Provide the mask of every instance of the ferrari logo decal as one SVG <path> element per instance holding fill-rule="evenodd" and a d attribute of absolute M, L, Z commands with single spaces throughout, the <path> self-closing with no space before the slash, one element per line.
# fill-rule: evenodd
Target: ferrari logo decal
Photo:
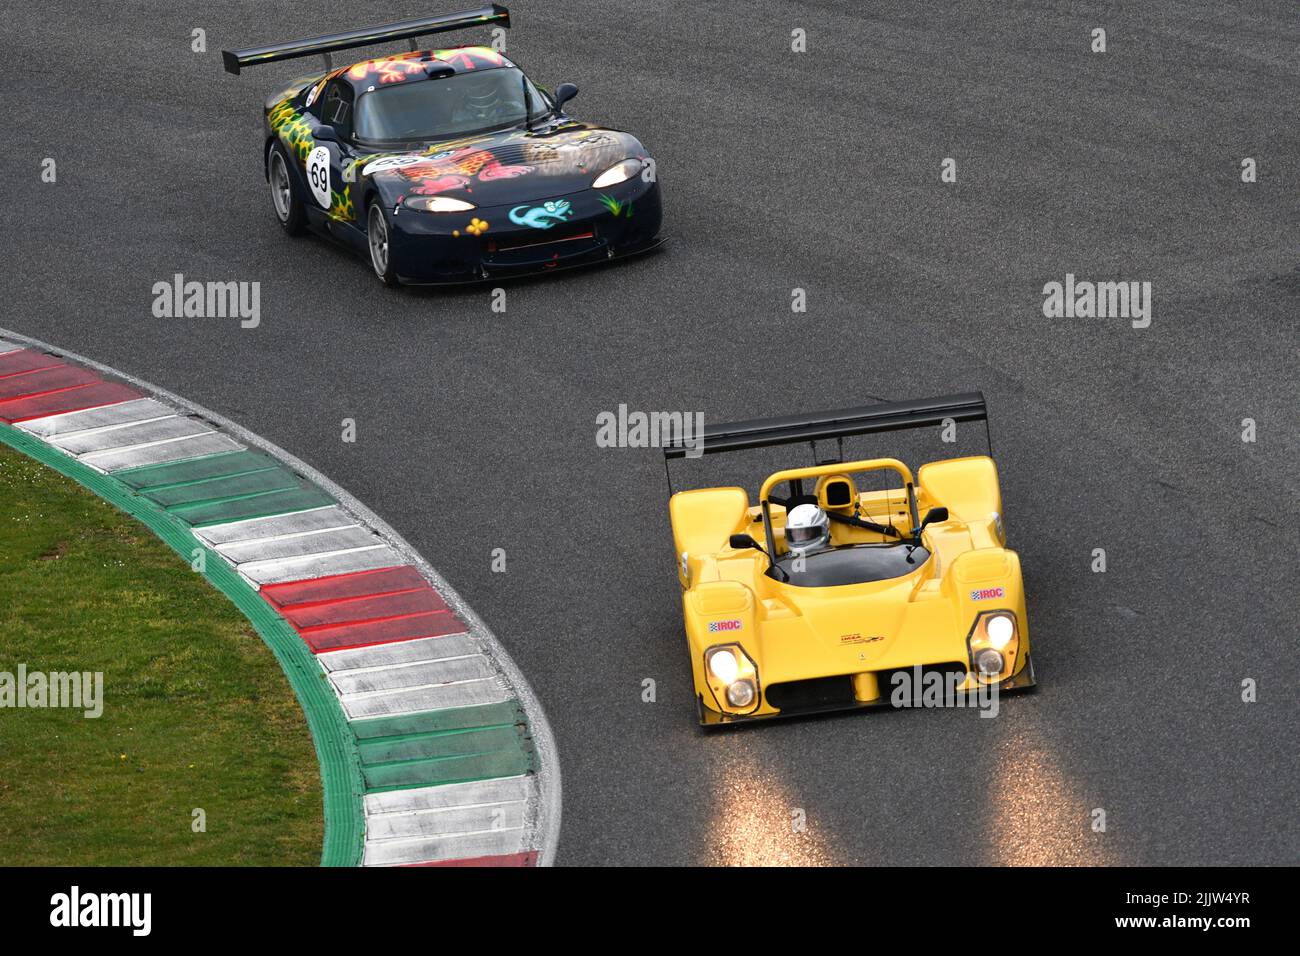
<path fill-rule="evenodd" d="M 845 634 L 840 636 L 840 641 L 841 645 L 874 643 L 883 640 L 883 635 L 864 637 L 859 633 Z"/>

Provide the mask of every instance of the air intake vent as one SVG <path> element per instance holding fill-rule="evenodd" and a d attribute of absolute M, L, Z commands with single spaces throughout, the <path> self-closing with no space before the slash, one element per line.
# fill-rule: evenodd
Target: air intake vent
<path fill-rule="evenodd" d="M 801 710 L 814 710 L 832 707 L 852 706 L 855 702 L 851 676 L 836 676 L 773 684 L 763 690 L 768 703 L 783 711 L 797 712 Z"/>
<path fill-rule="evenodd" d="M 948 690 L 961 685 L 967 677 L 968 669 L 964 663 L 952 662 L 939 664 L 922 665 L 918 668 L 906 668 L 877 672 L 881 696 L 891 702 L 901 693 L 902 698 L 916 704 L 922 703 L 927 686 L 939 688 L 939 697 L 946 703 L 951 703 L 954 695 Z M 895 683 L 895 675 L 905 675 L 906 680 Z M 933 701 L 935 692 L 931 689 L 928 696 Z M 916 677 L 919 669 L 919 683 Z M 939 678 L 930 676 L 935 673 Z"/>

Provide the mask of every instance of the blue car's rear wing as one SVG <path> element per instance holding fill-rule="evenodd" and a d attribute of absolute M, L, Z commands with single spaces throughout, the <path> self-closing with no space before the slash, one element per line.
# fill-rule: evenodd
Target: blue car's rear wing
<path fill-rule="evenodd" d="M 705 426 L 702 438 L 695 436 L 686 441 L 677 435 L 662 448 L 666 460 L 692 455 L 718 453 L 778 445 L 836 439 L 857 435 L 942 425 L 948 419 L 956 422 L 987 421 L 986 405 L 982 393 L 972 392 L 941 397 L 882 403 L 858 408 Z"/>
<path fill-rule="evenodd" d="M 225 71 L 238 75 L 243 67 L 320 54 L 328 57 L 332 52 L 357 47 L 384 43 L 493 23 L 510 27 L 510 15 L 507 8 L 499 4 L 492 4 L 478 9 L 459 13 L 413 19 L 342 33 L 272 44 L 235 51 L 222 50 Z"/>

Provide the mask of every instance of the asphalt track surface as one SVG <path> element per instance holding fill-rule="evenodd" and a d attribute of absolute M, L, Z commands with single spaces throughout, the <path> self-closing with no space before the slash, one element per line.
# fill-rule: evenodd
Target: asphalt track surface
<path fill-rule="evenodd" d="M 508 285 L 507 313 L 493 314 L 487 290 L 413 293 L 380 289 L 365 265 L 319 240 L 290 241 L 276 228 L 260 170 L 259 106 L 298 64 L 222 74 L 218 50 L 447 10 L 457 3 L 103 4 L 52 2 L 6 10 L 0 57 L 7 91 L 3 324 L 129 371 L 230 417 L 317 467 L 374 509 L 432 561 L 493 628 L 539 694 L 556 734 L 565 782 L 560 864 L 776 862 L 891 863 L 1295 863 L 1297 859 L 1296 458 L 1300 63 L 1300 25 L 1293 2 L 957 3 L 515 3 L 509 51 L 541 84 L 579 83 L 573 114 L 637 132 L 658 158 L 671 243 L 663 253 L 621 266 Z M 987 395 L 1011 543 L 1023 556 L 1040 687 L 986 721 L 970 710 L 865 713 L 702 736 L 696 728 L 658 452 L 596 447 L 595 416 L 610 409 L 702 410 L 710 422 L 974 389 Z M 150 288 L 178 271 L 188 279 L 261 281 L 261 327 L 244 331 L 234 319 L 155 319 Z M 1066 276 L 1152 282 L 1153 323 L 1043 317 L 1043 284 Z M 808 30 L 809 53 L 788 52 L 793 28 Z M 58 160 L 58 183 L 39 182 L 41 158 Z M 1107 29 L 1108 53 L 1089 52 L 1090 29 Z M 958 160 L 958 183 L 940 183 L 942 158 Z M 208 54 L 189 52 L 194 27 L 207 29 Z M 808 313 L 791 313 L 791 288 L 807 289 Z M 1240 161 L 1257 159 L 1259 182 L 1240 182 Z M 341 419 L 357 420 L 357 444 L 340 442 Z M 492 573 L 491 549 L 506 549 L 507 573 Z M 1245 678 L 1258 681 L 1258 703 L 1241 702 Z M 1258 441 L 1242 442 L 1242 418 L 1257 421 Z M 1107 572 L 1092 572 L 1093 548 L 1106 549 Z M 643 679 L 657 681 L 657 702 L 641 701 Z"/>

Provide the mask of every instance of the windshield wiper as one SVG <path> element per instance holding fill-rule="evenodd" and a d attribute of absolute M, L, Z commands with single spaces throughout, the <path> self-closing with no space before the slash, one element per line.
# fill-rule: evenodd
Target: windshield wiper
<path fill-rule="evenodd" d="M 525 108 L 526 113 L 525 120 L 526 131 L 533 131 L 533 118 L 532 114 L 533 100 L 529 82 L 526 76 L 521 74 Z M 548 101 L 548 109 L 537 119 L 544 121 L 560 115 L 558 107 Z"/>

